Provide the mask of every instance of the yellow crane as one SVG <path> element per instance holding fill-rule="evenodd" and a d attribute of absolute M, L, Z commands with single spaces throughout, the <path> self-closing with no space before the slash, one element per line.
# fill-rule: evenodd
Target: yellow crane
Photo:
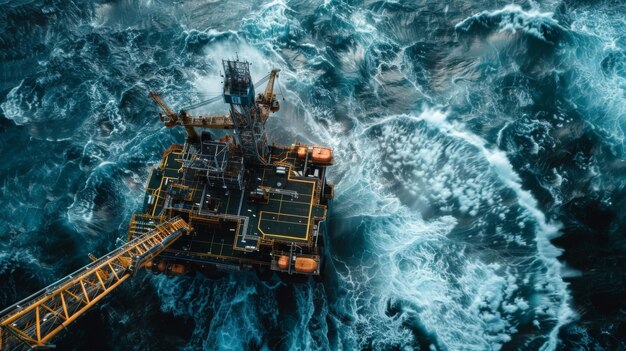
<path fill-rule="evenodd" d="M 175 217 L 138 236 L 117 249 L 98 259 L 90 255 L 93 262 L 75 272 L 0 312 L 0 351 L 51 348 L 50 340 L 134 274 L 139 268 L 152 265 L 152 260 L 184 234 L 194 230 L 182 218 Z M 149 96 L 160 106 L 164 113 L 159 116 L 166 127 L 171 128 L 179 125 L 185 127 L 189 140 L 198 140 L 198 135 L 194 128 L 231 129 L 235 128 L 230 115 L 208 115 L 196 117 L 189 115 L 187 111 L 224 98 L 222 96 L 197 103 L 177 113 L 173 112 L 156 92 L 150 92 Z M 264 124 L 271 113 L 278 111 L 280 107 L 273 89 L 279 70 L 274 68 L 261 82 L 269 81 L 264 93 L 258 95 L 256 101 L 258 110 L 254 109 L 255 117 Z M 138 231 L 133 219 L 130 226 L 129 232 Z"/>
<path fill-rule="evenodd" d="M 159 105 L 163 111 L 160 115 L 161 120 L 168 129 L 179 125 L 185 127 L 189 140 L 198 140 L 198 135 L 194 128 L 227 129 L 234 129 L 235 127 L 229 115 L 207 115 L 195 117 L 190 115 L 188 111 L 209 104 L 224 98 L 221 95 L 186 107 L 178 113 L 172 111 L 157 92 L 150 92 L 149 97 L 153 99 L 157 105 Z M 272 69 L 270 73 L 255 84 L 256 86 L 268 81 L 264 94 L 259 94 L 256 101 L 259 108 L 259 115 L 262 122 L 265 123 L 269 116 L 269 112 L 277 112 L 281 106 L 276 99 L 276 95 L 273 91 L 275 82 L 281 69 Z"/>
<path fill-rule="evenodd" d="M 272 69 L 269 75 L 265 78 L 261 80 L 261 82 L 266 79 L 268 79 L 268 83 L 265 90 L 264 94 L 259 94 L 256 101 L 259 108 L 260 117 L 262 122 L 264 123 L 267 121 L 270 112 L 276 112 L 279 110 L 280 106 L 279 102 L 276 99 L 276 95 L 273 91 L 275 82 L 278 77 L 278 73 L 280 72 L 280 69 Z"/>
<path fill-rule="evenodd" d="M 193 229 L 179 216 L 158 225 L 151 231 L 131 241 L 64 278 L 0 312 L 0 351 L 42 348 L 51 348 L 50 340 L 136 272 L 184 234 L 189 232 Z"/>
<path fill-rule="evenodd" d="M 157 92 L 150 92 L 149 95 L 161 108 L 165 114 L 160 113 L 160 118 L 164 123 L 167 128 L 171 128 L 180 125 L 184 127 L 190 140 L 198 140 L 198 135 L 194 127 L 202 128 L 221 129 L 233 129 L 234 125 L 229 115 L 207 115 L 195 117 L 191 116 L 186 110 L 182 110 L 179 114 L 173 112 L 165 103 Z M 192 108 L 198 107 L 209 102 L 203 102 L 199 104 L 193 105 Z M 210 102 L 216 99 L 211 99 Z"/>

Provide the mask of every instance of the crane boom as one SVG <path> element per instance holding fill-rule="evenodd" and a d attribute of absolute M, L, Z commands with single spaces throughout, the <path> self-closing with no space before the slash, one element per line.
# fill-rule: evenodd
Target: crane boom
<path fill-rule="evenodd" d="M 274 98 L 275 94 L 273 93 L 273 89 L 275 81 L 278 76 L 278 71 L 279 73 L 280 69 L 273 69 L 270 74 L 268 83 L 266 87 L 264 96 L 265 102 L 267 105 L 271 105 L 271 102 Z"/>
<path fill-rule="evenodd" d="M 170 128 L 180 124 L 184 126 L 189 140 L 198 140 L 199 138 L 193 126 L 184 125 L 181 121 L 178 114 L 172 112 L 170 108 L 166 105 L 158 93 L 154 92 L 150 92 L 149 95 L 163 110 L 167 118 L 160 114 L 161 122 L 162 120 L 167 128 Z M 186 112 L 182 111 L 181 114 L 183 118 L 187 117 Z"/>
<path fill-rule="evenodd" d="M 275 82 L 278 77 L 278 73 L 280 72 L 280 69 L 273 69 L 267 77 L 268 82 L 263 95 L 259 94 L 256 101 L 259 108 L 259 116 L 262 122 L 265 123 L 269 117 L 270 112 L 274 112 L 278 111 L 280 107 L 279 102 L 275 98 L 276 95 L 273 91 Z"/>
<path fill-rule="evenodd" d="M 164 102 L 158 93 L 154 92 L 150 92 L 149 95 L 162 109 L 165 113 L 166 119 L 161 113 L 160 117 L 166 127 L 171 128 L 180 125 L 185 128 L 190 140 L 198 140 L 198 135 L 195 130 L 194 127 L 217 129 L 233 129 L 234 125 L 229 115 L 208 115 L 196 117 L 189 115 L 186 110 L 182 110 L 179 114 L 173 113 L 169 107 Z M 217 100 L 211 99 L 204 102 L 190 106 L 190 108 L 196 108 Z M 221 95 L 218 99 L 223 99 Z"/>
<path fill-rule="evenodd" d="M 48 341 L 87 311 L 133 274 L 139 268 L 163 251 L 171 244 L 192 228 L 179 216 L 156 226 L 153 230 L 131 241 L 64 278 L 0 312 L 0 351 L 51 347 Z"/>
<path fill-rule="evenodd" d="M 234 125 L 229 115 L 207 115 L 195 117 L 190 116 L 185 113 L 178 123 L 186 127 L 194 127 L 216 129 L 234 129 Z"/>
<path fill-rule="evenodd" d="M 172 112 L 170 108 L 167 106 L 158 93 L 154 92 L 150 92 L 149 95 L 161 108 L 165 113 L 169 120 L 165 121 L 162 117 L 162 119 L 166 125 L 166 126 L 170 127 L 175 125 L 178 119 L 178 117 L 176 113 Z"/>
<path fill-rule="evenodd" d="M 224 99 L 222 95 L 220 95 L 210 99 L 199 102 L 195 104 L 184 107 L 183 109 L 188 111 L 189 110 L 197 109 L 198 108 Z"/>
<path fill-rule="evenodd" d="M 260 79 L 256 82 L 255 81 L 254 86 L 259 86 L 264 83 L 267 82 L 271 74 L 272 73 L 270 73 Z"/>

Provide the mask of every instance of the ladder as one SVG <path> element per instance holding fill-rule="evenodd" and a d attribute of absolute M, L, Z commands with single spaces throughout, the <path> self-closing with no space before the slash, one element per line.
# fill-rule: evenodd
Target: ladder
<path fill-rule="evenodd" d="M 87 311 L 149 261 L 155 257 L 184 234 L 193 229 L 182 219 L 177 217 L 156 226 L 153 230 L 134 239 L 73 273 L 0 312 L 0 350 L 23 350 L 37 348 L 49 348 L 53 346 L 48 343 L 53 337 Z"/>

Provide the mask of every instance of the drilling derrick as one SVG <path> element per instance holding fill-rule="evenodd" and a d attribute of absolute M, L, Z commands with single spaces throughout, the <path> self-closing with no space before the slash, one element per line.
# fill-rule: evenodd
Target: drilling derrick
<path fill-rule="evenodd" d="M 128 242 L 100 259 L 90 256 L 94 262 L 0 312 L 0 351 L 50 347 L 50 340 L 143 267 L 156 274 L 217 278 L 234 271 L 253 269 L 261 280 L 280 279 L 286 282 L 302 282 L 309 278 L 321 280 L 324 262 L 327 210 L 333 195 L 333 185 L 327 182 L 327 170 L 334 162 L 332 149 L 324 146 L 302 144 L 297 141 L 286 145 L 268 141 L 264 125 L 270 114 L 281 109 L 274 90 L 280 70 L 275 68 L 257 82 L 252 84 L 249 61 L 223 60 L 223 94 L 176 110 L 169 108 L 158 92 L 150 92 L 149 96 L 163 111 L 158 115 L 166 128 L 183 127 L 188 135 L 183 144 L 173 144 L 165 150 L 160 162 L 153 167 L 147 182 L 142 205 L 129 222 Z M 222 99 L 230 106 L 229 114 L 194 115 L 191 111 Z M 255 86 L 260 87 L 266 84 L 264 91 L 255 96 Z"/>
<path fill-rule="evenodd" d="M 223 60 L 224 76 L 224 101 L 230 105 L 231 116 L 244 157 L 246 163 L 254 165 L 267 163 L 267 159 L 269 152 L 267 137 L 265 130 L 264 120 L 261 116 L 259 108 L 255 102 L 255 96 L 254 85 L 251 79 L 249 67 L 249 62 L 236 60 L 235 61 Z"/>

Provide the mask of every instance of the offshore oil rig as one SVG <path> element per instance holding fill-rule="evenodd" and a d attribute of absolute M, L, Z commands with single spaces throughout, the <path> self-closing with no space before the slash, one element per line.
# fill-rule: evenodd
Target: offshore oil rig
<path fill-rule="evenodd" d="M 264 126 L 270 114 L 280 109 L 273 89 L 280 70 L 273 70 L 256 85 L 268 82 L 264 93 L 256 95 L 250 72 L 250 63 L 238 59 L 223 61 L 223 95 L 218 97 L 230 105 L 229 115 L 191 116 L 188 111 L 213 102 L 217 99 L 203 101 L 177 113 L 173 112 L 155 91 L 148 94 L 163 110 L 159 117 L 167 128 L 183 126 L 188 136 L 184 145 L 172 145 L 164 152 L 162 160 L 152 171 L 148 181 L 142 209 L 131 217 L 126 244 L 98 259 L 90 254 L 93 262 L 62 279 L 0 312 L 0 351 L 52 347 L 50 340 L 131 276 L 144 269 L 159 274 L 215 277 L 219 272 L 254 269 L 260 279 L 269 279 L 276 273 L 284 279 L 296 277 L 319 276 L 321 272 L 328 203 L 333 197 L 333 186 L 326 181 L 326 168 L 333 163 L 332 149 L 326 147 L 296 143 L 286 147 L 269 142 Z"/>

